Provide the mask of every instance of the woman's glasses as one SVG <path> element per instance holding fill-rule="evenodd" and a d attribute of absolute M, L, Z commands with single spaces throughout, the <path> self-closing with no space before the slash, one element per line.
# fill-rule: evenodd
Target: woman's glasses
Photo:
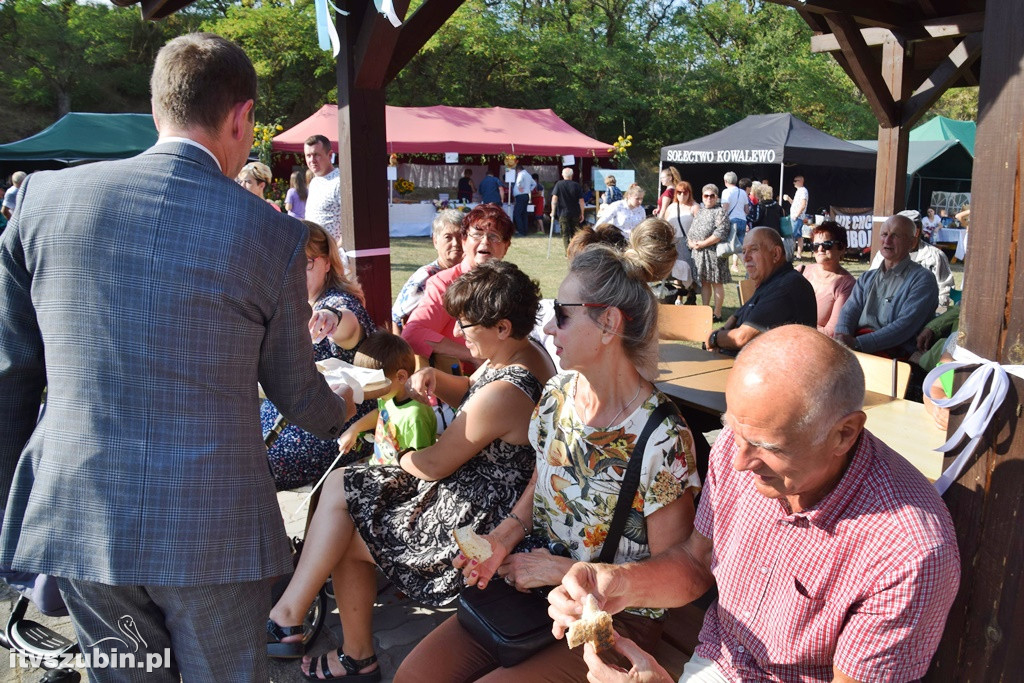
<path fill-rule="evenodd" d="M 812 246 L 815 251 L 822 249 L 827 251 L 838 245 L 838 242 L 833 240 L 829 240 L 825 241 L 819 242 L 814 242 Z"/>
<path fill-rule="evenodd" d="M 457 319 L 457 324 L 460 330 L 464 332 L 467 329 L 476 326 L 482 324 L 478 322 L 474 323 L 464 323 L 460 320 Z"/>
<path fill-rule="evenodd" d="M 469 238 L 478 241 L 486 239 L 489 243 L 496 244 L 504 241 L 504 238 L 498 234 L 493 232 L 470 229 L 466 233 Z"/>
<path fill-rule="evenodd" d="M 612 307 L 608 304 L 592 303 L 568 303 L 560 302 L 556 299 L 553 304 L 556 325 L 559 329 L 563 328 L 564 324 L 568 319 L 568 315 L 566 314 L 565 307 L 580 307 L 602 309 Z M 622 315 L 629 321 L 632 321 L 632 318 L 622 311 Z"/>
<path fill-rule="evenodd" d="M 307 263 L 306 270 L 308 271 L 312 271 L 316 260 L 319 257 L 313 257 L 311 258 L 307 257 Z"/>
<path fill-rule="evenodd" d="M 712 194 L 708 193 L 710 194 L 703 194 L 702 197 L 705 198 L 714 198 L 718 196 L 716 194 Z"/>

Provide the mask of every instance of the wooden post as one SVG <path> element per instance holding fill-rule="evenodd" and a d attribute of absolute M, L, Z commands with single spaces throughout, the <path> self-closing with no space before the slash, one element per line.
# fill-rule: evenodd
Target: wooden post
<path fill-rule="evenodd" d="M 883 44 L 882 55 L 882 76 L 895 107 L 893 125 L 888 126 L 882 121 L 879 126 L 873 213 L 874 219 L 871 250 L 873 256 L 879 248 L 879 230 L 882 220 L 905 208 L 907 155 L 909 144 L 909 127 L 902 125 L 901 109 L 905 98 L 906 48 L 902 41 L 890 33 Z"/>
<path fill-rule="evenodd" d="M 969 246 L 960 327 L 960 343 L 978 355 L 1005 364 L 1024 364 L 1024 199 L 1021 186 L 1024 115 L 1024 36 L 1019 28 L 1024 22 L 1024 5 L 1017 0 L 987 0 L 975 159 L 973 175 Z M 1024 430 L 1019 429 L 1024 381 L 1016 379 L 980 454 L 945 497 L 956 526 L 962 562 L 961 585 L 928 681 L 1018 681 L 1024 668 L 1024 526 L 1019 522 L 1024 505 Z"/>
<path fill-rule="evenodd" d="M 362 89 L 355 87 L 357 37 L 362 22 L 373 21 L 372 3 L 348 2 L 349 16 L 336 15 L 336 24 L 341 46 L 337 61 L 338 109 L 338 166 L 340 170 L 341 224 L 342 243 L 349 252 L 354 252 L 356 272 L 364 291 L 367 312 L 378 325 L 387 326 L 390 319 L 391 298 L 388 206 L 386 175 L 387 162 L 384 88 Z"/>

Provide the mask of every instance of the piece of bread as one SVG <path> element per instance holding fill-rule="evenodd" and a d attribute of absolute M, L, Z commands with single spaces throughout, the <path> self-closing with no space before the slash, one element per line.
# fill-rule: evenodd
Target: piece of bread
<path fill-rule="evenodd" d="M 585 599 L 582 615 L 579 620 L 571 625 L 566 635 L 568 647 L 573 648 L 590 641 L 598 652 L 610 649 L 614 646 L 613 622 L 612 616 L 606 612 L 599 609 L 595 598 L 588 594 Z"/>
<path fill-rule="evenodd" d="M 492 554 L 492 549 L 490 543 L 475 532 L 471 525 L 467 525 L 457 529 L 453 532 L 455 540 L 460 550 L 465 557 L 471 560 L 475 559 L 479 563 L 486 561 Z"/>

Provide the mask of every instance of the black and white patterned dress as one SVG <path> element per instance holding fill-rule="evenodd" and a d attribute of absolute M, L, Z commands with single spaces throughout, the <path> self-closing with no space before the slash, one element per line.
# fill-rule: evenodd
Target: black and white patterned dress
<path fill-rule="evenodd" d="M 453 530 L 470 523 L 478 533 L 487 533 L 507 516 L 530 480 L 535 464 L 535 452 L 529 444 L 515 445 L 496 439 L 447 477 L 437 481 L 424 481 L 394 466 L 352 466 L 347 469 L 344 481 L 346 497 L 352 519 L 375 561 L 385 574 L 408 595 L 425 604 L 442 605 L 454 599 L 463 586 L 461 572 L 452 567 L 451 562 L 458 550 L 453 538 Z M 542 384 L 524 367 L 510 366 L 494 370 L 487 370 L 470 389 L 463 401 L 463 406 L 477 390 L 494 381 L 510 382 L 536 402 L 540 399 Z"/>

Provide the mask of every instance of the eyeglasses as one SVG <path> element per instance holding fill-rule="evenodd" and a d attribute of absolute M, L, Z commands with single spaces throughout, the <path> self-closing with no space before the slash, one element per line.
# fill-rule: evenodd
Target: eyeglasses
<path fill-rule="evenodd" d="M 564 325 L 568 317 L 563 307 L 580 307 L 602 309 L 613 307 L 609 304 L 591 303 L 568 303 L 560 302 L 556 299 L 553 304 L 556 325 L 560 330 Z M 629 321 L 632 321 L 632 318 L 622 311 L 622 315 Z"/>
<path fill-rule="evenodd" d="M 487 231 L 480 231 L 471 229 L 466 232 L 468 238 L 478 241 L 486 239 L 488 242 L 493 244 L 503 242 L 504 238 L 496 233 Z"/>
<path fill-rule="evenodd" d="M 464 323 L 460 320 L 456 320 L 459 329 L 464 332 L 467 329 L 476 326 L 482 324 L 478 322 L 474 323 Z"/>
<path fill-rule="evenodd" d="M 839 242 L 832 240 L 826 240 L 828 241 L 816 242 L 812 244 L 814 250 L 817 251 L 821 249 L 827 250 L 831 250 L 833 247 L 838 246 Z"/>
<path fill-rule="evenodd" d="M 307 257 L 307 263 L 306 270 L 308 271 L 312 271 L 314 267 L 315 262 L 318 257 L 313 257 L 311 258 Z"/>

